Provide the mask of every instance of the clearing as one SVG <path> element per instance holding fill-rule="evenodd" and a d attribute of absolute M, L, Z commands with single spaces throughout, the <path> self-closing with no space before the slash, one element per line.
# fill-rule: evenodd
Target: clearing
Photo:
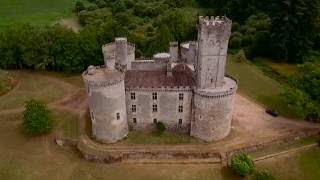
<path fill-rule="evenodd" d="M 75 0 L 53 0 L 55 1 L 49 0 L 0 0 L 0 25 L 7 25 L 21 23 L 44 24 L 51 24 L 61 19 L 68 18 L 74 16 L 72 11 L 74 7 Z"/>

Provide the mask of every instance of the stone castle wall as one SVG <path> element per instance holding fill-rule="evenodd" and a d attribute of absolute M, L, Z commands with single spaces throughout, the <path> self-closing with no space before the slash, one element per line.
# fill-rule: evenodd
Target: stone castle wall
<path fill-rule="evenodd" d="M 95 82 L 87 80 L 84 80 L 88 95 L 90 114 L 92 122 L 92 131 L 94 138 L 102 142 L 108 143 L 112 143 L 122 139 L 128 134 L 128 128 L 125 97 L 124 78 L 122 74 L 117 80 L 111 81 L 105 81 Z"/>
<path fill-rule="evenodd" d="M 126 100 L 129 126 L 133 129 L 140 130 L 152 130 L 155 128 L 154 119 L 163 122 L 168 130 L 187 133 L 189 130 L 191 118 L 192 103 L 193 93 L 190 88 L 171 88 L 142 88 L 126 89 Z M 153 93 L 157 93 L 157 99 L 153 101 Z M 132 112 L 132 105 L 136 105 L 136 112 Z M 153 112 L 153 105 L 157 105 L 157 112 Z M 131 93 L 135 93 L 135 100 L 131 99 Z M 183 100 L 179 100 L 179 94 L 183 94 Z M 183 112 L 179 112 L 179 106 L 183 106 Z M 179 119 L 183 122 L 179 125 Z M 133 118 L 136 118 L 136 122 L 135 124 Z"/>

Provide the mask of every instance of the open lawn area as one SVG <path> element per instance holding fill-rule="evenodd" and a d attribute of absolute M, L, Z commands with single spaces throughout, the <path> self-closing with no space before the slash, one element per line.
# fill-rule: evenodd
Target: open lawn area
<path fill-rule="evenodd" d="M 256 66 L 247 62 L 237 62 L 234 60 L 234 56 L 230 55 L 227 62 L 227 69 L 226 67 L 227 74 L 231 75 L 239 80 L 239 88 L 238 92 L 243 95 L 248 97 L 253 100 L 267 108 L 271 108 L 277 111 L 282 115 L 290 117 L 295 117 L 295 113 L 287 107 L 286 103 L 280 98 L 280 94 L 284 91 L 284 86 L 275 80 L 267 76 Z"/>
<path fill-rule="evenodd" d="M 55 79 L 42 76 L 36 73 L 26 72 L 20 72 L 19 76 L 20 76 L 19 83 L 18 81 L 15 88 L 3 96 L 0 97 L 0 110 L 17 108 L 22 107 L 26 101 L 32 98 L 38 99 L 48 103 L 59 99 L 69 91 L 71 91 L 70 86 L 66 83 L 60 83 L 63 81 L 56 81 Z"/>
<path fill-rule="evenodd" d="M 50 24 L 64 18 L 66 18 L 74 16 L 72 10 L 74 8 L 75 0 L 53 0 L 55 1 L 49 0 L 0 0 L 0 26 L 5 25 L 19 23 L 47 24 Z"/>

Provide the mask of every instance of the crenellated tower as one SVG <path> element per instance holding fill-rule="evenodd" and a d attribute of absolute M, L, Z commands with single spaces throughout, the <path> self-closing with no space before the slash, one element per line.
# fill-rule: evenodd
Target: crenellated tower
<path fill-rule="evenodd" d="M 198 57 L 196 66 L 197 72 L 197 88 L 203 89 L 213 87 L 213 88 L 222 86 L 225 72 L 225 68 L 229 38 L 231 33 L 232 21 L 225 17 L 205 17 L 199 16 L 198 35 Z"/>

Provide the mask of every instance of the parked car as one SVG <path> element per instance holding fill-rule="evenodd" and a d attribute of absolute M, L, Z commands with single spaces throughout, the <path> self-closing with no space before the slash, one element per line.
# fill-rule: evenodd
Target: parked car
<path fill-rule="evenodd" d="M 264 111 L 274 117 L 277 117 L 279 115 L 278 112 L 275 111 L 271 109 L 266 109 L 266 111 Z"/>

